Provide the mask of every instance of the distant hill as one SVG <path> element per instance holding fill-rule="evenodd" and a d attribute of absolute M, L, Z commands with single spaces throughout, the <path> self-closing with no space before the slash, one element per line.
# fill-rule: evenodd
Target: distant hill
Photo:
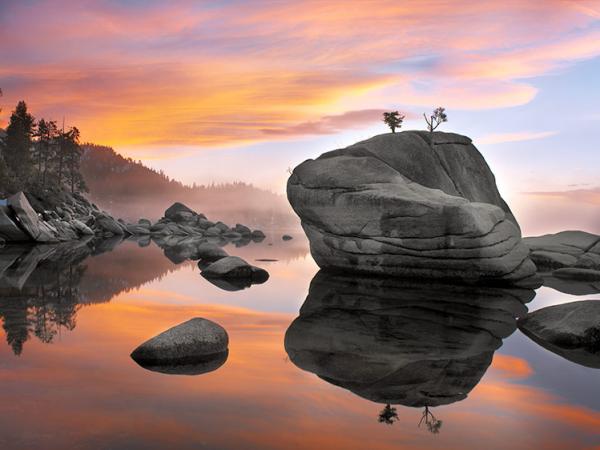
<path fill-rule="evenodd" d="M 129 220 L 135 220 L 142 217 L 154 220 L 162 216 L 164 210 L 174 202 L 179 201 L 187 204 L 192 208 L 213 218 L 255 226 L 270 227 L 281 227 L 294 226 L 298 223 L 285 197 L 243 182 L 203 185 L 186 185 L 169 177 L 162 172 L 147 167 L 140 162 L 122 156 L 109 147 L 85 144 L 81 164 L 81 172 L 90 192 L 88 196 L 91 200 L 114 215 Z"/>

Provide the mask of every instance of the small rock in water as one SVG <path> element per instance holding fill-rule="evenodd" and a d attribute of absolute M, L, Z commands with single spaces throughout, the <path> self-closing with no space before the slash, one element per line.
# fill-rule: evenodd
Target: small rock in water
<path fill-rule="evenodd" d="M 228 256 L 217 261 L 207 267 L 202 271 L 202 275 L 207 278 L 242 278 L 251 279 L 253 283 L 264 283 L 269 277 L 268 271 L 251 265 L 241 258 L 234 256 Z"/>
<path fill-rule="evenodd" d="M 226 330 L 218 324 L 209 320 L 201 318 L 194 318 L 171 328 L 143 343 L 131 353 L 131 357 L 143 367 L 154 366 L 192 365 L 212 360 L 222 360 L 223 354 L 228 351 L 228 336 Z"/>
<path fill-rule="evenodd" d="M 265 235 L 261 230 L 254 230 L 253 232 L 252 230 L 251 236 L 254 241 L 259 241 L 259 242 L 265 239 L 266 236 Z"/>
<path fill-rule="evenodd" d="M 282 236 L 282 240 L 287 241 L 292 240 L 293 238 L 292 236 L 285 234 Z"/>
<path fill-rule="evenodd" d="M 146 228 L 150 228 L 152 225 L 152 223 L 147 219 L 142 218 L 138 220 L 138 225 Z"/>
<path fill-rule="evenodd" d="M 561 304 L 540 309 L 529 314 L 517 322 L 521 331 L 541 346 L 573 362 L 589 367 L 600 368 L 600 300 L 587 300 Z"/>

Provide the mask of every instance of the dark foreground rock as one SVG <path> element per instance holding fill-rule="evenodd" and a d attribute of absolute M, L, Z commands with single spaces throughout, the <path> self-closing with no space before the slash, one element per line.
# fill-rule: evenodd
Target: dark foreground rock
<path fill-rule="evenodd" d="M 543 347 L 575 363 L 594 368 L 600 368 L 600 299 L 574 302 L 543 308 L 533 312 L 518 321 L 519 329 L 530 338 Z"/>
<path fill-rule="evenodd" d="M 195 318 L 173 327 L 143 343 L 132 352 L 131 357 L 142 366 L 150 368 L 181 366 L 203 366 L 212 367 L 211 362 L 222 361 L 217 367 L 225 361 L 228 348 L 228 336 L 226 330 L 215 322 L 201 318 Z"/>
<path fill-rule="evenodd" d="M 292 362 L 301 369 L 314 373 L 327 382 L 345 388 L 362 397 L 382 404 L 399 404 L 416 407 L 445 405 L 464 399 L 479 381 L 491 363 L 494 351 L 501 346 L 502 340 L 516 330 L 516 317 L 526 315 L 525 303 L 535 296 L 534 290 L 445 285 L 432 283 L 419 283 L 389 278 L 372 278 L 337 275 L 319 272 L 311 283 L 308 296 L 301 308 L 299 317 L 290 325 L 285 336 L 285 348 Z"/>
<path fill-rule="evenodd" d="M 314 160 L 306 161 L 294 169 L 287 186 L 288 199 L 302 221 L 302 225 L 310 241 L 311 254 L 321 268 L 386 275 L 459 281 L 486 284 L 516 284 L 531 287 L 539 286 L 535 265 L 529 258 L 529 249 L 522 244 L 519 227 L 509 208 L 498 192 L 493 174 L 482 156 L 467 137 L 448 133 L 434 133 L 434 143 L 429 142 L 429 133 L 410 131 L 377 136 L 346 148 L 326 153 Z"/>

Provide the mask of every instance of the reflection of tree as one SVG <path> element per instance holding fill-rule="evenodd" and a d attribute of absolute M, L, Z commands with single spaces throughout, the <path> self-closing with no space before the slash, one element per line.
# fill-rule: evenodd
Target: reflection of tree
<path fill-rule="evenodd" d="M 424 421 L 429 432 L 433 434 L 438 434 L 441 428 L 443 422 L 437 419 L 430 410 L 428 406 L 425 406 L 421 419 L 418 424 L 419 428 Z"/>
<path fill-rule="evenodd" d="M 391 425 L 398 420 L 398 416 L 396 408 L 392 406 L 388 403 L 382 410 L 379 414 L 378 419 L 379 423 L 383 423 Z"/>
<path fill-rule="evenodd" d="M 54 266 L 38 268 L 35 276 L 21 289 L 9 289 L 0 301 L 0 315 L 3 319 L 3 327 L 6 333 L 7 342 L 12 348 L 15 355 L 21 355 L 24 344 L 32 334 L 45 343 L 51 343 L 62 328 L 73 330 L 76 324 L 75 317 L 82 299 L 78 286 L 85 269 L 83 265 L 71 265 L 61 267 Z"/>

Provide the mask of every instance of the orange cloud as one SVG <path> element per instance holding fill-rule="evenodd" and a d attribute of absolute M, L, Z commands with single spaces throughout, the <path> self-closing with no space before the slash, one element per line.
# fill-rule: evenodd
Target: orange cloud
<path fill-rule="evenodd" d="M 0 85 L 4 91 L 5 111 L 20 98 L 28 99 L 37 117 L 66 118 L 68 123 L 77 124 L 86 140 L 120 146 L 197 145 L 207 147 L 234 145 L 293 135 L 331 133 L 347 126 L 361 126 L 362 112 L 442 104 L 450 108 L 475 109 L 508 107 L 525 104 L 535 97 L 537 89 L 522 79 L 541 75 L 600 54 L 600 35 L 592 27 L 599 17 L 598 2 L 550 0 L 543 2 L 502 1 L 476 2 L 441 0 L 372 1 L 228 2 L 220 6 L 202 2 L 154 3 L 82 2 L 62 1 L 15 2 L 0 7 L 0 60 Z"/>
<path fill-rule="evenodd" d="M 600 206 L 600 186 L 587 189 L 577 189 L 561 191 L 549 191 L 525 192 L 522 194 L 532 197 L 542 198 L 546 200 L 567 200 L 579 203 L 587 203 L 593 205 Z"/>

